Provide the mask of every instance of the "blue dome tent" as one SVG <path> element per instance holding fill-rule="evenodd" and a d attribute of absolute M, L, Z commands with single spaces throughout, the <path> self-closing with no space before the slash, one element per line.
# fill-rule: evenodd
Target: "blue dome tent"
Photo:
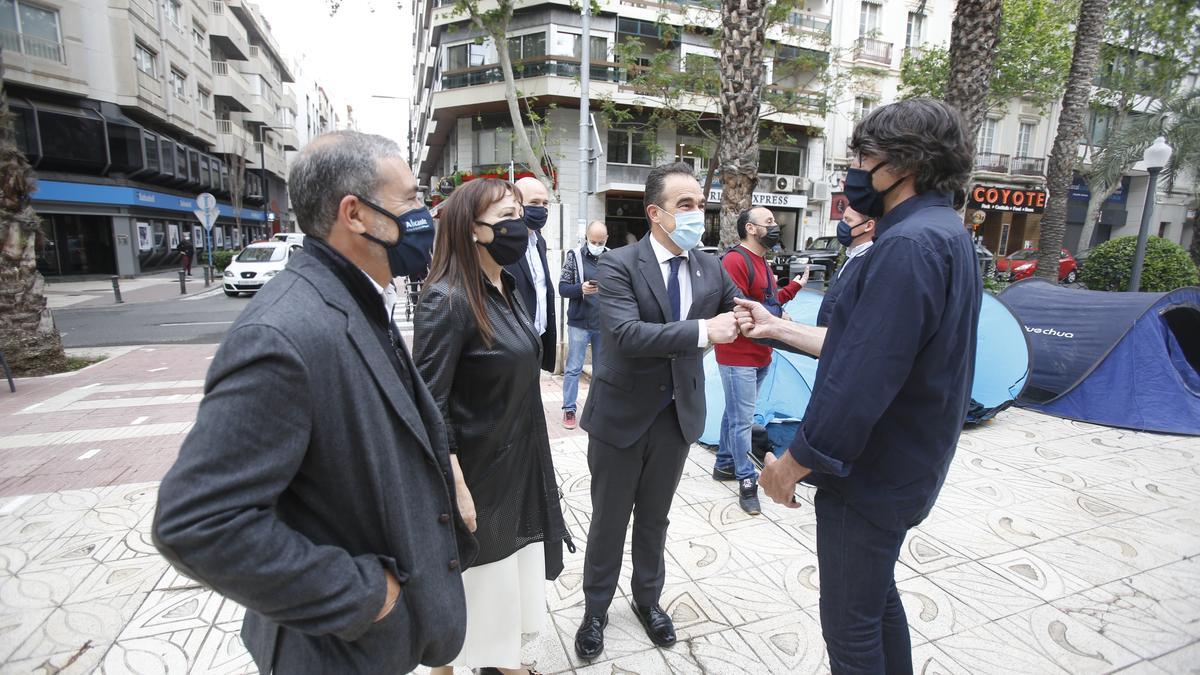
<path fill-rule="evenodd" d="M 981 308 L 975 377 L 972 390 L 973 406 L 966 421 L 973 423 L 989 419 L 1012 403 L 1024 386 L 1029 368 L 1029 345 L 1020 324 L 1003 302 L 985 292 Z M 776 350 L 756 406 L 757 423 L 767 426 L 768 434 L 775 446 L 786 446 L 791 440 L 809 402 L 817 368 L 817 360 L 807 356 Z M 707 409 L 706 426 L 699 442 L 711 445 L 719 444 L 721 420 L 724 408 L 724 396 L 715 355 L 712 351 L 704 358 Z M 802 291 L 784 307 L 792 319 L 801 323 L 814 324 L 823 296 L 819 291 Z"/>
<path fill-rule="evenodd" d="M 1188 287 L 1165 293 L 1117 293 L 1068 289 L 1035 278 L 1012 285 L 1000 295 L 1020 320 L 1032 347 L 1032 370 L 1027 387 L 1017 404 L 1060 417 L 1131 429 L 1200 435 L 1200 287 Z"/>

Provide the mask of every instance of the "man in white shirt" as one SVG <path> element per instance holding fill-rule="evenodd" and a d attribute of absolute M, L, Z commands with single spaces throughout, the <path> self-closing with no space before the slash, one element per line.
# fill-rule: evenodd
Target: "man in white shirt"
<path fill-rule="evenodd" d="M 546 187 L 535 177 L 526 177 L 517 181 L 516 185 L 521 192 L 525 221 L 529 229 L 529 241 L 525 256 L 519 261 L 505 268 L 515 279 L 519 291 L 536 329 L 541 336 L 543 349 L 542 369 L 548 372 L 554 372 L 557 357 L 556 326 L 554 307 L 554 286 L 550 281 L 546 242 L 540 232 L 548 220 L 549 193 Z"/>

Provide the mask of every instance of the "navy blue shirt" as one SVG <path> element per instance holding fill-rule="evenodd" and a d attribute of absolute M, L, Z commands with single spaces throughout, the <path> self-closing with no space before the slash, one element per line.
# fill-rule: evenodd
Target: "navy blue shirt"
<path fill-rule="evenodd" d="M 917 195 L 896 206 L 878 221 L 874 246 L 853 264 L 860 267 L 852 277 L 840 280 L 837 302 L 832 308 L 810 403 L 801 427 L 788 449 L 800 464 L 814 471 L 806 481 L 838 493 L 854 508 L 880 528 L 902 531 L 919 523 L 931 509 L 947 473 L 969 407 L 982 288 L 972 240 L 948 195 L 930 192 Z"/>

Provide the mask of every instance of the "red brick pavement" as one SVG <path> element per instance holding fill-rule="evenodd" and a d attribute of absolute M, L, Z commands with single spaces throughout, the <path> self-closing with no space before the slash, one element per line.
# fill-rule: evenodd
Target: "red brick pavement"
<path fill-rule="evenodd" d="M 189 423 L 194 421 L 203 379 L 218 345 L 170 345 L 139 348 L 77 372 L 66 375 L 18 380 L 16 394 L 0 391 L 0 497 L 160 480 L 175 460 Z M 543 376 L 542 389 L 550 440 L 585 435 L 580 429 L 568 431 L 561 426 L 561 376 Z M 98 402 L 171 396 L 168 403 L 115 408 L 87 407 Z M 102 434 L 131 435 L 140 427 L 163 432 L 141 437 L 102 439 Z M 34 434 L 49 434 L 83 432 L 83 438 L 30 438 Z M 145 389 L 134 391 L 108 389 L 116 385 L 143 385 Z M 587 386 L 583 381 L 580 393 L 580 410 L 586 397 Z M 178 397 L 198 399 L 179 402 Z M 89 458 L 80 458 L 97 449 Z"/>

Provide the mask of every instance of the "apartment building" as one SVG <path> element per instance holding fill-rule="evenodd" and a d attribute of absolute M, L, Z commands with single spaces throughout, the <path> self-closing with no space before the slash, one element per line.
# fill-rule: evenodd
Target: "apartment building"
<path fill-rule="evenodd" d="M 33 198 L 45 230 L 38 252 L 38 267 L 46 275 L 97 274 L 133 275 L 175 263 L 174 247 L 186 235 L 203 251 L 208 240 L 193 213 L 197 193 L 210 192 L 219 198 L 221 216 L 212 233 L 212 248 L 231 248 L 268 235 L 287 214 L 285 152 L 299 145 L 294 126 L 298 104 L 288 85 L 294 78 L 258 7 L 241 0 L 95 0 L 30 2 L 15 0 L 0 3 L 0 37 L 4 50 L 4 79 L 19 144 L 37 172 L 39 187 Z"/>
<path fill-rule="evenodd" d="M 783 246 L 798 249 L 808 237 L 831 234 L 847 202 L 840 191 L 850 159 L 847 144 L 855 124 L 875 107 L 898 99 L 902 58 L 911 51 L 949 43 L 955 0 L 810 0 L 784 24 L 771 29 L 764 52 L 767 88 L 779 91 L 795 85 L 774 66 L 804 50 L 825 53 L 830 60 L 831 90 L 822 92 L 824 107 L 785 116 L 764 116 L 785 128 L 794 142 L 778 146 L 765 141 L 760 158 L 761 179 L 753 203 L 771 205 L 783 226 Z M 545 111 L 550 130 L 545 140 L 565 214 L 564 245 L 573 246 L 579 183 L 586 180 L 595 190 L 585 207 L 586 219 L 604 217 L 610 226 L 610 244 L 618 245 L 645 232 L 641 185 L 651 165 L 671 160 L 692 161 L 702 175 L 699 147 L 711 151 L 711 143 L 661 126 L 653 133 L 598 122 L 597 136 L 604 154 L 593 177 L 581 176 L 578 163 L 578 106 L 582 19 L 566 0 L 529 0 L 519 4 L 509 28 L 509 46 L 521 92 Z M 418 177 L 435 194 L 446 176 L 505 170 L 513 159 L 511 130 L 495 48 L 454 11 L 450 0 L 419 0 L 414 3 L 414 95 L 411 114 Z M 1058 104 L 1043 110 L 1019 98 L 989 112 L 977 137 L 976 171 L 970 186 L 967 220 L 989 248 L 1003 254 L 1037 243 L 1045 198 L 1045 166 L 1057 127 Z M 629 86 L 629 71 L 639 63 L 616 63 L 616 44 L 638 37 L 646 46 L 646 58 L 663 49 L 673 51 L 679 71 L 715 57 L 708 32 L 720 29 L 719 15 L 689 2 L 605 0 L 590 25 L 592 101 L 605 97 L 628 107 L 652 108 L 658 103 Z M 1148 180 L 1138 165 L 1102 208 L 1096 241 L 1136 233 Z M 1188 246 L 1193 212 L 1186 208 L 1194 180 L 1188 179 L 1161 194 L 1155 233 Z M 1087 187 L 1078 179 L 1069 196 L 1067 246 L 1075 251 L 1087 208 Z M 712 194 L 706 243 L 716 242 L 718 185 Z M 660 39 L 660 22 L 674 27 L 677 38 L 665 46 Z M 1090 159 L 1089 140 L 1080 146 L 1085 165 Z M 798 101 L 813 92 L 791 91 Z M 550 232 L 551 248 L 556 248 L 558 232 Z"/>

